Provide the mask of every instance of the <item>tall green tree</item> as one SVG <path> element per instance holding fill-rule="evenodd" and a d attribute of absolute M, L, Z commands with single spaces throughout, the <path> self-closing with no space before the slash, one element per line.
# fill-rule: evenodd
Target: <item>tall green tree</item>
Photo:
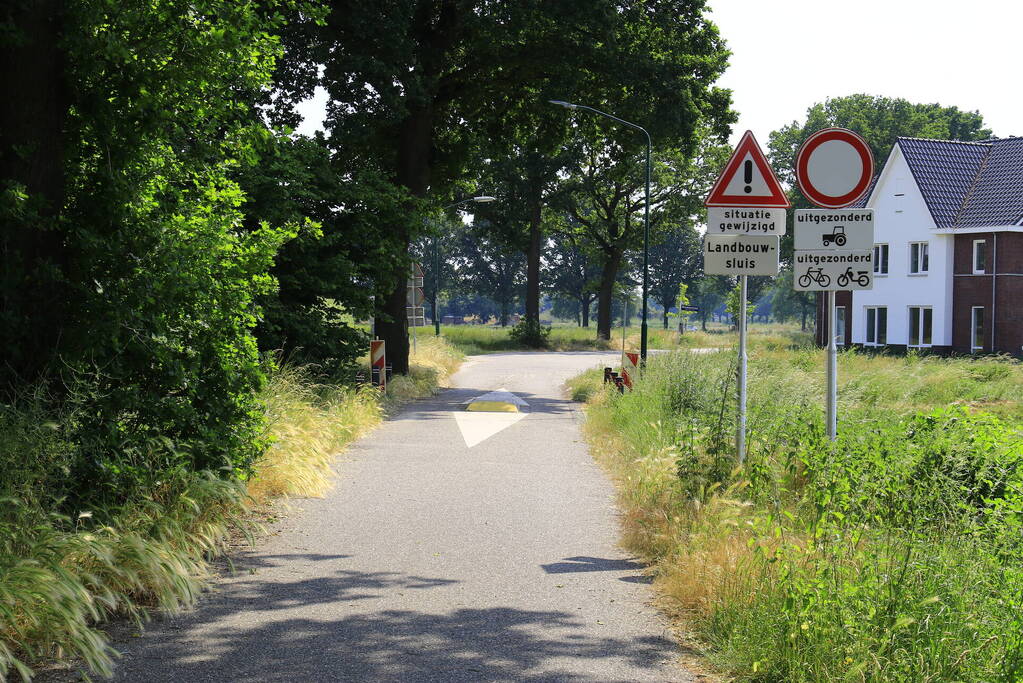
<path fill-rule="evenodd" d="M 571 229 L 588 241 L 601 257 L 601 273 L 598 289 L 597 316 L 597 336 L 607 340 L 611 326 L 611 309 L 614 286 L 628 253 L 642 248 L 646 199 L 644 171 L 627 157 L 623 158 L 624 150 L 613 145 L 606 147 L 589 147 L 581 163 L 572 169 L 571 183 L 567 185 L 562 201 L 572 220 Z M 657 154 L 653 160 L 649 206 L 650 241 L 654 244 L 662 239 L 662 234 L 675 215 L 687 221 L 694 212 L 702 195 L 694 195 L 691 190 L 692 184 L 687 181 L 693 174 L 693 160 L 679 150 L 666 150 Z"/>
<path fill-rule="evenodd" d="M 727 126 L 728 93 L 711 85 L 725 67 L 727 54 L 714 26 L 705 18 L 703 0 L 597 1 L 584 3 L 519 2 L 487 3 L 464 0 L 389 0 L 382 5 L 335 3 L 323 27 L 312 24 L 288 37 L 295 63 L 285 70 L 304 74 L 298 81 L 306 93 L 318 66 L 324 66 L 322 81 L 330 97 L 327 126 L 332 150 L 349 167 L 375 166 L 408 197 L 405 221 L 389 226 L 397 243 L 408 245 L 423 227 L 420 198 L 438 206 L 449 200 L 453 184 L 479 166 L 482 159 L 499 157 L 493 142 L 506 141 L 535 153 L 548 150 L 550 139 L 523 144 L 524 135 L 542 115 L 546 99 L 579 96 L 631 118 L 645 118 L 652 131 L 682 147 L 690 145 L 699 122 L 707 117 Z M 408 346 L 404 315 L 404 281 L 397 277 L 383 298 L 381 330 L 396 372 L 407 372 Z M 538 274 L 540 239 L 530 218 L 529 272 Z M 530 284 L 530 310 L 539 290 L 537 281 Z"/>
<path fill-rule="evenodd" d="M 548 291 L 555 296 L 573 300 L 577 306 L 577 316 L 580 326 L 589 328 L 590 310 L 596 298 L 601 268 L 599 259 L 592 249 L 588 248 L 581 236 L 572 232 L 551 230 L 551 235 L 546 253 L 544 273 Z"/>
<path fill-rule="evenodd" d="M 458 280 L 458 288 L 465 293 L 475 293 L 491 299 L 497 303 L 499 310 L 499 325 L 506 326 L 517 299 L 521 296 L 524 277 L 525 258 L 521 252 L 507 247 L 502 241 L 495 238 L 494 231 L 486 220 L 481 220 L 470 225 L 462 225 L 457 234 L 456 248 L 451 257 Z"/>
<path fill-rule="evenodd" d="M 664 329 L 668 329 L 668 320 L 669 310 L 675 306 L 679 295 L 679 284 L 692 284 L 702 274 L 701 245 L 700 236 L 692 225 L 672 225 L 650 249 L 649 261 L 650 271 L 650 298 L 662 307 L 662 321 Z"/>
<path fill-rule="evenodd" d="M 289 2 L 236 3 L 225 0 L 151 0 L 125 5 L 93 0 L 70 3 L 24 2 L 5 4 L 0 95 L 0 335 L 8 358 L 0 372 L 0 390 L 11 395 L 27 382 L 48 380 L 78 415 L 67 439 L 76 446 L 64 504 L 115 504 L 134 493 L 147 492 L 170 473 L 194 468 L 239 473 L 263 450 L 263 424 L 255 393 L 264 380 L 251 330 L 258 317 L 257 298 L 273 290 L 272 257 L 296 227 L 265 224 L 251 230 L 243 229 L 242 193 L 234 177 L 253 160 L 255 147 L 270 134 L 255 109 L 281 50 L 275 33 L 299 6 Z"/>
<path fill-rule="evenodd" d="M 238 180 L 246 194 L 243 209 L 247 228 L 257 231 L 262 224 L 301 226 L 300 234 L 281 248 L 271 272 L 279 284 L 276 290 L 260 298 L 262 313 L 255 332 L 262 351 L 278 350 L 291 360 L 315 365 L 326 373 L 334 373 L 351 365 L 355 359 L 366 352 L 366 335 L 345 321 L 368 319 L 373 313 L 372 297 L 381 280 L 389 282 L 397 268 L 387 226 L 401 220 L 401 196 L 395 194 L 394 186 L 371 169 L 360 172 L 336 168 L 322 136 L 315 138 L 282 136 L 270 138 L 258 147 L 259 163 L 241 170 Z"/>

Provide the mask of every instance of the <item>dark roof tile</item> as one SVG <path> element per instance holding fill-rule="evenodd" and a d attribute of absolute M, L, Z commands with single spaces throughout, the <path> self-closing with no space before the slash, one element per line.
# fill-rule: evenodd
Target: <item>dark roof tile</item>
<path fill-rule="evenodd" d="M 910 138 L 899 138 L 898 143 L 934 220 L 937 227 L 942 228 L 953 227 L 966 199 L 991 148 L 991 143 L 972 143 L 953 141 Z"/>
<path fill-rule="evenodd" d="M 1007 138 L 990 141 L 990 151 L 978 174 L 976 183 L 966 198 L 956 221 L 955 227 L 984 227 L 1017 225 L 1023 217 L 1023 138 Z"/>

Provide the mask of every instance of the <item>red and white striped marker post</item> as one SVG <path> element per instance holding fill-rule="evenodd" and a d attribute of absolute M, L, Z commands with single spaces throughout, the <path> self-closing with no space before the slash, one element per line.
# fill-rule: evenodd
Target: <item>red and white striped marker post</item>
<path fill-rule="evenodd" d="M 376 371 L 377 377 L 377 384 L 382 390 L 386 391 L 386 375 L 385 342 L 382 340 L 373 340 L 371 343 L 371 378 L 374 371 Z"/>
<path fill-rule="evenodd" d="M 638 366 L 640 354 L 632 352 L 623 352 L 622 369 L 622 376 L 625 386 L 631 390 L 633 386 L 633 378 L 638 378 Z"/>

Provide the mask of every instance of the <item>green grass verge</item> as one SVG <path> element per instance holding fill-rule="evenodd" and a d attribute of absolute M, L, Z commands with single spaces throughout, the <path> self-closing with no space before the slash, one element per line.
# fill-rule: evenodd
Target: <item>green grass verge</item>
<path fill-rule="evenodd" d="M 511 328 L 469 325 L 445 325 L 441 327 L 442 337 L 466 355 L 514 351 L 533 350 L 515 342 L 510 333 Z M 655 324 L 648 327 L 648 348 L 670 350 L 680 348 L 722 348 L 736 344 L 737 334 L 723 325 L 712 325 L 707 332 L 690 330 L 680 336 L 674 329 L 666 330 Z M 597 340 L 595 327 L 565 326 L 552 326 L 546 350 L 560 351 L 617 350 L 622 349 L 623 331 L 621 327 L 613 327 L 610 340 Z M 756 324 L 751 326 L 757 344 L 765 347 L 781 349 L 801 347 L 811 342 L 812 334 L 800 332 L 796 326 L 772 324 L 768 325 Z M 624 333 L 625 346 L 630 349 L 638 349 L 640 345 L 640 326 L 629 326 Z M 420 338 L 433 338 L 433 327 L 420 329 Z"/>
<path fill-rule="evenodd" d="M 1013 360 L 870 356 L 849 352 L 840 355 L 840 438 L 832 444 L 823 435 L 823 354 L 815 349 L 785 350 L 754 342 L 750 362 L 748 459 L 745 467 L 737 468 L 734 451 L 734 351 L 653 357 L 635 391 L 623 396 L 602 390 L 599 374 L 579 378 L 572 391 L 589 397 L 587 431 L 594 449 L 618 481 L 626 545 L 653 563 L 657 586 L 670 612 L 701 639 L 712 662 L 738 680 L 775 681 L 1015 681 L 1023 677 L 1023 486 L 1023 366 Z"/>
<path fill-rule="evenodd" d="M 105 620 L 127 616 L 141 624 L 153 611 L 174 612 L 192 604 L 212 576 L 210 562 L 227 550 L 239 531 L 250 535 L 257 530 L 250 507 L 286 495 L 322 495 L 331 485 L 333 458 L 344 446 L 381 421 L 386 412 L 411 399 L 432 393 L 458 365 L 463 355 L 440 339 L 421 343 L 409 377 L 396 377 L 386 397 L 371 388 L 357 393 L 348 387 L 319 384 L 304 369 L 285 366 L 272 373 L 263 397 L 272 443 L 247 482 L 228 481 L 210 472 L 171 472 L 146 501 L 112 511 L 85 511 L 73 519 L 54 513 L 62 493 L 51 484 L 65 478 L 71 445 L 61 440 L 61 422 L 73 418 L 50 414 L 42 397 L 29 397 L 16 405 L 0 406 L 0 681 L 15 675 L 29 681 L 36 667 L 54 659 L 76 659 L 94 675 L 109 676 L 116 654 L 101 627 Z"/>

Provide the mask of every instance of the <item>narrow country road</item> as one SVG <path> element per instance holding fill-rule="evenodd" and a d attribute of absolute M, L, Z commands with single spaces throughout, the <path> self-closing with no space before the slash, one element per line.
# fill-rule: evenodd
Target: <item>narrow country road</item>
<path fill-rule="evenodd" d="M 471 357 L 453 379 L 454 389 L 415 403 L 350 449 L 338 464 L 338 486 L 324 499 L 294 501 L 295 508 L 270 537 L 236 559 L 237 572 L 221 580 L 193 613 L 151 624 L 143 636 L 117 645 L 125 652 L 117 667 L 118 681 L 693 681 L 676 661 L 677 647 L 663 619 L 647 604 L 652 595 L 639 565 L 616 547 L 617 527 L 612 486 L 588 454 L 580 433 L 581 411 L 562 395 L 563 380 L 585 369 L 617 360 L 617 353 L 512 353 Z M 513 393 L 510 402 L 526 402 L 519 413 L 467 412 L 466 403 L 499 389 Z"/>

